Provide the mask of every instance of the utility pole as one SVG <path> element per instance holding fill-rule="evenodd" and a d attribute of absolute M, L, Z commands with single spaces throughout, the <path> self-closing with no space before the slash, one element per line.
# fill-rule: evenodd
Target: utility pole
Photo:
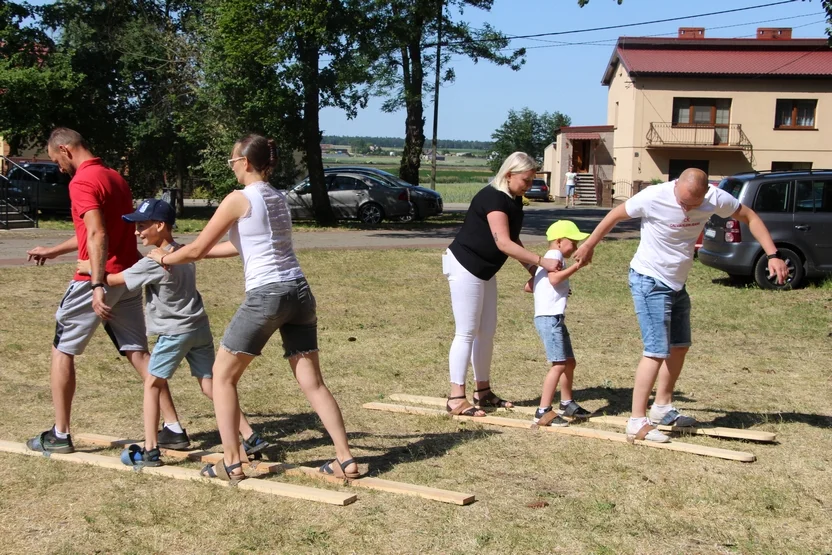
<path fill-rule="evenodd" d="M 437 31 L 437 46 L 436 57 L 435 80 L 433 125 L 432 148 L 431 183 L 431 190 L 436 190 L 437 141 L 438 125 L 439 90 L 440 84 L 441 56 L 441 35 L 443 15 L 444 0 L 438 0 Z"/>

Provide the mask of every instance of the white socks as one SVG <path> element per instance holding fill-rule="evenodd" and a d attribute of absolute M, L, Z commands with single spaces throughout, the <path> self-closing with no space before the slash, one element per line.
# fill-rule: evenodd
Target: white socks
<path fill-rule="evenodd" d="M 60 432 L 56 429 L 58 428 L 53 428 L 53 432 L 55 436 L 59 439 L 67 439 L 70 433 L 66 432 Z"/>
<path fill-rule="evenodd" d="M 175 433 L 183 433 L 183 429 L 178 421 L 177 421 L 173 423 L 165 423 L 164 426 L 170 430 Z"/>

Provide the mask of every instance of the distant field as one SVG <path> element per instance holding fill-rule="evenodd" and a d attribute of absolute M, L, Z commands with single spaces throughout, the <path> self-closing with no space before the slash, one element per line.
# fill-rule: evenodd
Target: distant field
<path fill-rule="evenodd" d="M 392 167 L 398 169 L 400 161 L 400 156 L 324 156 L 323 161 L 325 166 L 349 165 L 371 165 L 375 167 Z M 437 160 L 437 167 L 463 167 L 465 168 L 480 167 L 487 170 L 487 161 L 483 158 L 468 158 L 452 156 L 447 156 L 445 160 Z M 422 169 L 426 168 L 430 170 L 430 161 L 422 161 Z"/>

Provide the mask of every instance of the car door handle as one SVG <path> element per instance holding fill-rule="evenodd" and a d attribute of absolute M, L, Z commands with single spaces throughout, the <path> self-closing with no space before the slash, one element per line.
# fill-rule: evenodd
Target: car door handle
<path fill-rule="evenodd" d="M 793 227 L 797 230 L 802 231 L 808 231 L 812 228 L 811 227 L 810 225 L 796 225 Z"/>

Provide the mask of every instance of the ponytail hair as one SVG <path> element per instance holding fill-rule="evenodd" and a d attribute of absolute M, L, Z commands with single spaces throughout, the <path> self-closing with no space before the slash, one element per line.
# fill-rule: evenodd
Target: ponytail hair
<path fill-rule="evenodd" d="M 268 177 L 276 165 L 278 153 L 275 141 L 258 134 L 249 134 L 237 141 L 235 145 L 238 149 L 239 155 L 244 156 L 254 169 L 268 179 Z"/>

